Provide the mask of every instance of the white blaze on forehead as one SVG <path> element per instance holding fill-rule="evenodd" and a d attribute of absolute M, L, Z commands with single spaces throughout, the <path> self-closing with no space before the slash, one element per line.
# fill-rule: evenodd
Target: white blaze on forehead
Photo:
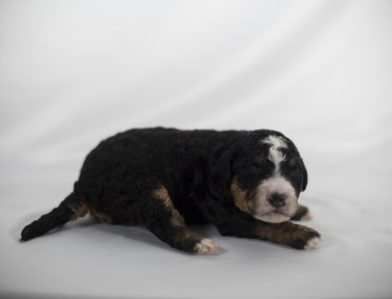
<path fill-rule="evenodd" d="M 260 143 L 269 145 L 269 153 L 267 158 L 275 165 L 274 173 L 268 178 L 260 182 L 255 195 L 255 201 L 252 208 L 253 217 L 266 222 L 274 223 L 278 223 L 289 220 L 292 215 L 294 214 L 297 209 L 297 198 L 295 190 L 291 183 L 284 177 L 280 174 L 280 165 L 286 158 L 280 149 L 289 147 L 282 136 L 270 135 L 269 136 L 261 140 Z M 271 195 L 277 193 L 285 196 L 285 204 L 278 208 L 272 205 L 270 201 Z"/>
<path fill-rule="evenodd" d="M 271 145 L 271 146 L 269 150 L 269 160 L 273 162 L 275 164 L 275 168 L 276 174 L 279 174 L 279 167 L 281 162 L 284 161 L 285 157 L 281 151 L 277 149 L 281 147 L 286 148 L 287 148 L 287 144 L 284 141 L 282 137 L 278 136 L 271 135 L 262 140 L 262 144 L 267 144 Z"/>

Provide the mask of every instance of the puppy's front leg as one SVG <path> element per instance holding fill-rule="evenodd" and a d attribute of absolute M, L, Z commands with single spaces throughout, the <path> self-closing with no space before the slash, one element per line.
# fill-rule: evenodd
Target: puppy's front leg
<path fill-rule="evenodd" d="M 295 214 L 291 219 L 292 220 L 300 221 L 303 220 L 310 220 L 312 219 L 312 215 L 307 207 L 300 204 Z"/>
<path fill-rule="evenodd" d="M 321 240 L 320 234 L 316 231 L 308 227 L 290 222 L 290 221 L 275 224 L 269 223 L 265 223 L 261 222 L 257 224 L 254 228 L 254 233 L 255 237 L 266 240 L 285 245 L 298 249 L 310 249 L 314 248 L 318 246 Z"/>
<path fill-rule="evenodd" d="M 250 238 L 255 238 L 289 246 L 298 249 L 309 249 L 317 247 L 321 241 L 321 237 L 319 233 L 311 228 L 288 221 L 280 223 L 268 223 L 260 221 L 245 213 L 236 211 L 225 221 L 217 221 L 216 224 L 220 232 L 224 235 L 243 237 Z"/>

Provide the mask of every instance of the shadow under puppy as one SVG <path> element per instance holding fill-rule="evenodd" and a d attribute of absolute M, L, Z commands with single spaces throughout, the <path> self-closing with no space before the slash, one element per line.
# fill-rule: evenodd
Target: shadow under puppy
<path fill-rule="evenodd" d="M 203 254 L 213 252 L 217 247 L 216 243 L 191 231 L 187 224 L 213 223 L 222 235 L 262 239 L 300 249 L 315 248 L 319 243 L 321 238 L 319 233 L 312 229 L 289 221 L 310 218 L 309 209 L 298 204 L 299 193 L 305 190 L 307 183 L 307 172 L 300 154 L 292 141 L 279 132 L 268 130 L 242 131 L 182 130 L 159 128 L 133 129 L 118 134 L 103 141 L 87 155 L 81 170 L 80 176 L 74 185 L 73 192 L 62 201 L 59 206 L 24 228 L 21 235 L 21 240 L 27 240 L 40 236 L 52 229 L 84 215 L 89 211 L 99 221 L 113 224 L 134 225 L 144 225 L 157 237 L 171 246 L 185 251 Z"/>

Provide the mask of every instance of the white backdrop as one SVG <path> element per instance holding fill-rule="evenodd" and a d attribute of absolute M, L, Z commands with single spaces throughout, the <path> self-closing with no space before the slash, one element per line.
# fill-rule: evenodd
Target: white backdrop
<path fill-rule="evenodd" d="M 260 298 L 391 297 L 392 249 L 391 193 L 389 187 L 392 180 L 392 1 L 63 1 L 2 1 L 0 5 L 0 296 L 28 297 L 37 296 L 168 298 Z M 257 241 L 220 237 L 213 227 L 198 228 L 222 246 L 222 253 L 212 257 L 196 257 L 182 254 L 163 245 L 143 229 L 93 225 L 86 218 L 60 231 L 21 245 L 18 234 L 25 224 L 57 205 L 71 189 L 85 155 L 103 138 L 132 127 L 158 126 L 185 128 L 244 129 L 270 128 L 280 130 L 296 142 L 309 169 L 309 186 L 302 200 L 313 210 L 315 218 L 307 224 L 323 233 L 324 241 L 319 250 L 301 252 Z"/>

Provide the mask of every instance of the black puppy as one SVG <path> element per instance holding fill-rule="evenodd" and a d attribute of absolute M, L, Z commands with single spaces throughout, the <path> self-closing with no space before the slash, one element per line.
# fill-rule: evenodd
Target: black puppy
<path fill-rule="evenodd" d="M 161 240 L 178 249 L 203 254 L 213 252 L 218 246 L 211 240 L 203 238 L 189 229 L 187 224 L 213 223 L 222 235 L 261 239 L 287 245 L 299 249 L 315 248 L 320 243 L 320 234 L 312 229 L 288 221 L 309 218 L 310 214 L 307 208 L 298 204 L 298 198 L 301 191 L 305 190 L 307 183 L 307 170 L 293 142 L 279 132 L 267 130 L 245 131 L 227 131 L 199 130 L 189 131 L 160 128 L 151 129 L 135 129 L 120 133 L 103 141 L 89 153 L 82 167 L 79 179 L 74 185 L 73 192 L 62 201 L 59 206 L 24 228 L 21 235 L 21 240 L 28 240 L 39 236 L 52 229 L 84 215 L 89 211 L 100 221 L 114 224 L 137 225 L 144 225 Z"/>

